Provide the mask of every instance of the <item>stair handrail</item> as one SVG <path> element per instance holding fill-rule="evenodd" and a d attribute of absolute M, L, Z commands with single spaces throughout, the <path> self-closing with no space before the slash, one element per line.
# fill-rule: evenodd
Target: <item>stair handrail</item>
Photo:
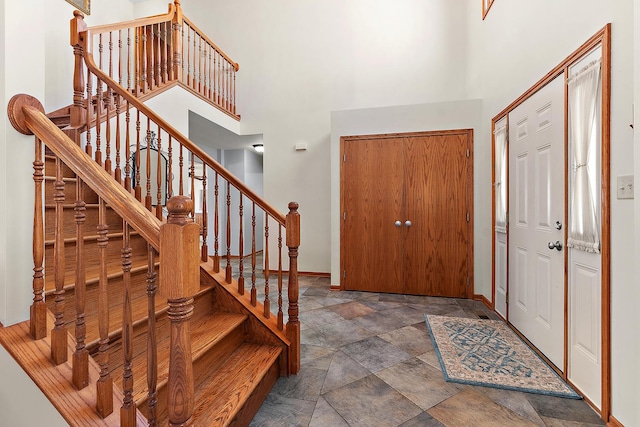
<path fill-rule="evenodd" d="M 41 140 L 46 142 L 47 146 L 102 199 L 117 213 L 135 229 L 156 250 L 160 250 L 160 241 L 159 237 L 161 222 L 149 211 L 129 192 L 115 181 L 112 176 L 96 163 L 91 160 L 87 161 L 87 154 L 46 116 L 40 103 L 28 95 L 16 95 L 30 98 L 31 102 L 23 106 L 22 110 L 27 129 Z"/>
<path fill-rule="evenodd" d="M 79 41 L 83 47 L 83 57 L 87 68 L 103 82 L 114 92 L 121 97 L 133 107 L 139 110 L 158 124 L 166 132 L 183 145 L 194 153 L 210 167 L 217 172 L 232 185 L 243 193 L 258 206 L 271 216 L 281 225 L 286 226 L 286 216 L 280 212 L 265 201 L 254 191 L 230 172 L 222 165 L 143 103 L 140 99 L 131 94 L 123 87 L 95 64 L 90 43 L 91 29 L 87 29 L 79 32 Z"/>
<path fill-rule="evenodd" d="M 201 36 L 205 40 L 221 54 L 234 68 L 237 72 L 239 69 L 239 64 L 235 62 L 221 49 L 199 28 L 189 19 L 185 16 L 183 16 L 183 21 L 185 22 Z"/>

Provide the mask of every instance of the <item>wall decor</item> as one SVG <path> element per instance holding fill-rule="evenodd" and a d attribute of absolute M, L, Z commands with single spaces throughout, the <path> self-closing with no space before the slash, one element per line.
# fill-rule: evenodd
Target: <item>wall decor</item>
<path fill-rule="evenodd" d="M 92 0 L 65 0 L 84 13 L 90 16 L 91 1 Z M 487 0 L 482 0 L 485 1 Z"/>

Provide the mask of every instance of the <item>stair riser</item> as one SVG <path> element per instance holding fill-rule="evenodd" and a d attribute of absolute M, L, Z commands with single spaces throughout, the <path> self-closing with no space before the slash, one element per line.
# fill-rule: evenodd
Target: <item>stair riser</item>
<path fill-rule="evenodd" d="M 97 235 L 97 227 L 99 223 L 98 205 L 87 205 L 85 213 L 84 236 L 93 236 Z M 63 234 L 64 238 L 75 238 L 76 234 L 76 229 L 75 210 L 72 208 L 67 208 L 63 210 Z M 115 233 L 122 232 L 122 218 L 116 212 L 107 207 L 105 214 L 105 222 L 108 227 L 107 233 Z M 50 241 L 54 240 L 56 223 L 55 218 L 55 208 L 47 206 L 45 210 L 45 240 Z"/>
<path fill-rule="evenodd" d="M 94 239 L 86 239 L 84 243 L 83 257 L 85 268 L 85 272 L 86 280 L 90 280 L 94 276 L 98 276 L 100 265 L 100 250 L 98 246 L 98 242 Z M 122 238 L 111 238 L 106 248 L 107 271 L 111 273 L 121 271 L 122 267 Z M 65 256 L 65 284 L 75 283 L 76 269 L 76 242 L 65 242 L 64 254 Z M 45 285 L 46 290 L 53 290 L 55 286 L 53 275 L 54 269 L 54 245 L 48 244 L 45 249 L 45 272 L 46 276 Z M 144 239 L 136 234 L 131 236 L 130 241 L 130 246 L 132 250 L 132 260 L 137 259 L 145 259 L 148 252 L 148 245 Z"/>
<path fill-rule="evenodd" d="M 65 196 L 64 203 L 67 204 L 75 203 L 77 199 L 76 188 L 76 184 L 75 179 L 71 181 L 65 181 L 64 192 Z M 51 178 L 47 177 L 44 182 L 45 198 L 45 205 L 53 205 L 55 202 L 54 198 L 55 192 L 54 184 L 55 178 Z M 96 193 L 87 186 L 84 186 L 84 194 L 83 201 L 87 204 L 94 204 L 98 203 L 98 197 Z"/>
<path fill-rule="evenodd" d="M 86 335 L 85 342 L 90 343 L 99 340 L 98 321 L 98 302 L 99 288 L 98 283 L 94 283 L 86 288 L 85 309 Z M 123 277 L 119 276 L 108 281 L 108 299 L 110 303 L 109 311 L 110 315 L 110 324 L 109 331 L 115 331 L 121 327 L 117 319 L 121 318 L 123 300 L 124 296 L 124 284 Z M 65 300 L 64 319 L 70 333 L 75 336 L 76 309 L 75 292 L 74 287 L 65 291 Z M 131 274 L 132 300 L 134 302 L 141 298 L 146 298 L 147 278 L 147 271 L 140 271 Z M 46 303 L 50 311 L 55 312 L 55 298 L 53 294 L 46 297 Z"/>

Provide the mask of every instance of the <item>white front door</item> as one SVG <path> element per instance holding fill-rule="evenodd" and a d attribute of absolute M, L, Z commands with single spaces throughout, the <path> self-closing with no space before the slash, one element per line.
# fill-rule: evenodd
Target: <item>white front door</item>
<path fill-rule="evenodd" d="M 564 206 L 565 202 L 564 135 L 564 77 L 561 75 L 545 86 L 516 108 L 509 115 L 509 269 L 508 320 L 560 370 L 564 369 L 565 286 L 564 281 Z"/>

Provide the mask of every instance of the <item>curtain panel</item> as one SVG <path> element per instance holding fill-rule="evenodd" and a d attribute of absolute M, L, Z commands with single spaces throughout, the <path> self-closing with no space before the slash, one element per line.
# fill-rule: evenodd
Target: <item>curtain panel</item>
<path fill-rule="evenodd" d="M 601 60 L 597 60 L 588 65 L 576 75 L 568 79 L 568 117 L 569 139 L 570 180 L 568 237 L 567 247 L 594 253 L 600 253 L 599 219 L 595 202 L 596 194 L 594 169 L 597 143 L 596 139 L 598 126 L 597 122 L 598 102 L 601 85 Z"/>
<path fill-rule="evenodd" d="M 506 169 L 507 161 L 507 132 L 506 125 L 503 125 L 494 131 L 495 141 L 495 180 L 494 184 L 495 190 L 495 232 L 506 233 L 507 217 L 506 213 L 507 183 Z"/>

